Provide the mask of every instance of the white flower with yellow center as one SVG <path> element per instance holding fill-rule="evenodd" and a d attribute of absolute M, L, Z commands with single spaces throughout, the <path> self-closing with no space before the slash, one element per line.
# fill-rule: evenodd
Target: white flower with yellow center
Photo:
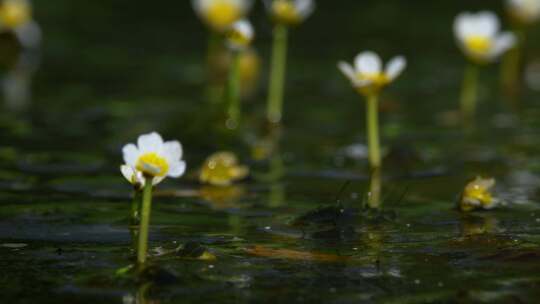
<path fill-rule="evenodd" d="M 315 2 L 312 0 L 264 0 L 267 8 L 274 20 L 278 23 L 289 25 L 296 25 L 301 23 L 312 14 L 315 8 Z"/>
<path fill-rule="evenodd" d="M 223 32 L 229 28 L 237 21 L 243 18 L 247 13 L 251 7 L 253 2 L 252 0 L 191 0 L 195 11 L 206 24 L 216 31 Z"/>
<path fill-rule="evenodd" d="M 243 50 L 247 49 L 250 45 L 254 37 L 254 31 L 252 26 L 250 22 L 246 20 L 241 20 L 234 23 L 231 28 L 227 31 L 226 35 L 227 39 L 227 43 L 230 48 L 234 50 Z"/>
<path fill-rule="evenodd" d="M 186 164 L 181 160 L 182 156 L 182 149 L 181 144 L 177 141 L 172 141 L 164 142 L 161 136 L 157 133 L 153 132 L 148 134 L 142 135 L 138 138 L 137 145 L 133 144 L 128 144 L 123 147 L 123 155 L 125 163 L 131 170 L 125 167 L 121 167 L 122 174 L 134 185 L 140 183 L 144 185 L 144 181 L 148 178 L 152 179 L 153 184 L 159 183 L 166 177 L 178 178 L 185 172 Z"/>
<path fill-rule="evenodd" d="M 540 19 L 540 0 L 506 0 L 506 6 L 510 16 L 516 21 L 522 24 L 530 24 L 535 22 Z"/>
<path fill-rule="evenodd" d="M 484 11 L 477 13 L 462 13 L 456 17 L 454 24 L 454 33 L 457 39 L 459 45 L 467 57 L 477 63 L 489 63 L 497 58 L 515 45 L 516 41 L 516 37 L 511 32 L 500 32 L 500 25 L 499 20 L 495 14 L 491 12 Z"/>
<path fill-rule="evenodd" d="M 402 73 L 406 66 L 406 59 L 402 56 L 397 56 L 390 60 L 384 69 L 380 57 L 375 53 L 371 51 L 365 51 L 356 56 L 354 62 L 354 66 L 348 63 L 342 61 L 338 63 L 338 67 L 345 76 L 350 79 L 351 83 L 357 90 L 360 94 L 367 95 L 377 93 L 394 80 Z"/>

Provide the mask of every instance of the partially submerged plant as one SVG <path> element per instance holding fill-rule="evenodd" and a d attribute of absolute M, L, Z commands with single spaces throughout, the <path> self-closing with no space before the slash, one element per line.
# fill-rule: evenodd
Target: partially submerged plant
<path fill-rule="evenodd" d="M 461 196 L 458 206 L 461 211 L 467 212 L 472 211 L 478 209 L 491 209 L 495 207 L 499 202 L 499 200 L 493 197 L 492 190 L 496 183 L 495 179 L 491 178 L 486 178 L 476 177 L 473 181 L 469 182 L 465 187 Z"/>
<path fill-rule="evenodd" d="M 139 265 L 143 265 L 146 260 L 148 244 L 148 237 L 152 197 L 152 187 L 162 181 L 167 177 L 177 178 L 183 175 L 185 171 L 186 165 L 182 158 L 182 149 L 181 144 L 177 141 L 172 141 L 164 142 L 161 136 L 157 132 L 140 135 L 136 144 L 127 144 L 122 149 L 125 166 L 121 166 L 122 174 L 137 188 L 143 187 L 142 205 L 140 209 L 140 225 L 137 252 L 137 261 Z"/>
<path fill-rule="evenodd" d="M 369 51 L 358 54 L 354 61 L 354 66 L 343 61 L 339 62 L 338 67 L 342 72 L 351 82 L 356 91 L 366 98 L 366 104 L 367 108 L 366 115 L 369 161 L 372 169 L 375 170 L 381 166 L 381 160 L 379 130 L 378 115 L 379 97 L 381 90 L 395 80 L 402 72 L 406 66 L 406 59 L 402 56 L 398 56 L 389 61 L 384 69 L 380 58 L 376 53 Z"/>
<path fill-rule="evenodd" d="M 242 53 L 248 50 L 254 37 L 254 31 L 250 22 L 246 20 L 241 20 L 234 23 L 230 29 L 226 32 L 226 42 L 232 53 L 232 58 L 229 70 L 227 92 L 228 111 L 227 112 L 227 120 L 226 124 L 229 129 L 235 129 L 238 125 L 240 121 L 241 109 L 241 57 Z"/>
<path fill-rule="evenodd" d="M 514 95 L 518 92 L 521 68 L 522 66 L 523 47 L 526 40 L 526 32 L 529 27 L 540 19 L 540 0 L 506 0 L 505 2 L 506 11 L 512 27 L 512 30 L 516 36 L 516 45 L 504 56 L 501 69 L 501 80 L 503 87 L 507 93 Z"/>
<path fill-rule="evenodd" d="M 478 13 L 461 13 L 455 19 L 453 29 L 459 46 L 469 61 L 464 76 L 461 97 L 461 112 L 462 116 L 465 121 L 470 121 L 474 115 L 476 108 L 477 98 L 478 74 L 479 66 L 490 64 L 515 45 L 516 41 L 515 35 L 509 32 L 500 32 L 500 25 L 499 20 L 493 12 L 483 11 Z"/>
<path fill-rule="evenodd" d="M 272 53 L 270 79 L 267 109 L 267 120 L 272 123 L 277 123 L 281 122 L 282 117 L 286 67 L 288 31 L 289 27 L 301 24 L 305 19 L 311 15 L 315 8 L 315 4 L 313 0 L 265 0 L 266 8 L 275 24 L 273 35 L 274 36 Z"/>
<path fill-rule="evenodd" d="M 204 163 L 200 171 L 199 179 L 201 182 L 216 186 L 230 186 L 236 181 L 243 179 L 249 174 L 249 168 L 239 163 L 238 159 L 234 153 L 226 151 L 215 153 L 209 156 Z"/>

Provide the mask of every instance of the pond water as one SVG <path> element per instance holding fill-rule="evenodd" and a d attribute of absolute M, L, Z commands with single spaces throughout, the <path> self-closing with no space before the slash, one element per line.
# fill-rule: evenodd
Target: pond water
<path fill-rule="evenodd" d="M 205 302 L 446 303 L 533 303 L 540 297 L 540 96 L 531 82 L 521 93 L 519 111 L 513 111 L 498 86 L 498 64 L 484 68 L 481 75 L 481 102 L 474 129 L 465 131 L 454 121 L 465 60 L 455 46 L 451 30 L 452 18 L 462 10 L 501 9 L 500 4 L 463 1 L 320 1 L 316 15 L 291 33 L 284 125 L 279 139 L 279 152 L 266 162 L 252 159 L 253 144 L 265 133 L 262 122 L 265 107 L 267 66 L 272 30 L 259 2 L 252 19 L 257 29 L 256 47 L 263 63 L 261 83 L 244 105 L 245 126 L 236 134 L 223 134 L 210 115 L 205 91 L 206 33 L 187 1 L 162 1 L 158 4 L 117 1 L 108 2 L 58 0 L 50 3 L 35 1 L 35 14 L 44 31 L 44 45 L 35 70 L 31 103 L 14 107 L 5 102 L 0 115 L 0 282 L 5 303 L 196 303 Z M 167 139 L 177 138 L 182 141 L 189 172 L 179 180 L 168 180 L 159 186 L 154 200 L 150 235 L 151 269 L 141 278 L 117 272 L 135 261 L 128 221 L 131 189 L 119 173 L 122 145 L 151 130 L 159 131 Z M 370 173 L 360 145 L 364 140 L 364 104 L 336 68 L 337 60 L 351 60 L 359 50 L 374 49 L 386 58 L 403 53 L 410 64 L 405 74 L 382 94 L 382 142 L 389 152 L 383 170 L 383 207 L 379 213 L 362 210 Z M 222 149 L 235 151 L 252 169 L 252 177 L 236 186 L 220 189 L 198 185 L 196 171 L 208 155 Z M 494 210 L 462 214 L 454 208 L 466 182 L 479 175 L 497 179 L 496 194 L 506 204 Z M 532 29 L 526 51 L 528 64 L 540 63 L 539 29 Z M 174 251 L 185 245 L 210 252 L 216 259 L 200 260 Z M 344 213 L 335 210 L 337 196 L 344 209 Z"/>

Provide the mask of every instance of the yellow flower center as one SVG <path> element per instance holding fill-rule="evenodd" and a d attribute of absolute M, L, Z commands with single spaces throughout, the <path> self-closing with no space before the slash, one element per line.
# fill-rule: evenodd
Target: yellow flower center
<path fill-rule="evenodd" d="M 152 152 L 151 153 L 147 153 L 140 156 L 136 164 L 136 169 L 144 173 L 144 174 L 156 177 L 159 176 L 161 177 L 166 175 L 169 169 L 169 165 L 166 159 L 156 153 Z"/>
<path fill-rule="evenodd" d="M 487 37 L 483 36 L 470 36 L 472 37 L 468 37 L 465 41 L 465 44 L 468 50 L 472 53 L 481 56 L 488 54 L 491 49 L 493 45 L 493 43 L 491 39 Z"/>
<path fill-rule="evenodd" d="M 231 26 L 234 22 L 240 19 L 242 15 L 240 8 L 229 1 L 221 0 L 215 0 L 209 7 L 205 14 L 206 19 L 210 26 L 219 31 L 223 31 L 227 28 Z"/>
<path fill-rule="evenodd" d="M 296 24 L 300 22 L 301 18 L 296 9 L 296 8 L 292 2 L 287 0 L 275 0 L 272 4 L 272 12 L 275 19 L 278 23 L 292 24 Z"/>
<path fill-rule="evenodd" d="M 31 19 L 31 8 L 26 2 L 22 1 L 5 1 L 0 7 L 0 23 L 4 26 L 10 28 L 14 28 L 27 22 Z"/>
<path fill-rule="evenodd" d="M 370 84 L 365 86 L 359 87 L 358 90 L 361 94 L 365 95 L 369 95 L 378 91 L 390 83 L 390 78 L 384 73 L 360 73 L 356 76 L 358 80 L 363 81 L 367 80 L 370 81 Z"/>

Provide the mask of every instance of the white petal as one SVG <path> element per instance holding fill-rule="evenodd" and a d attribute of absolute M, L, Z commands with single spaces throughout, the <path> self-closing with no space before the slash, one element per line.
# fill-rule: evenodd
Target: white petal
<path fill-rule="evenodd" d="M 124 162 L 128 165 L 134 168 L 139 157 L 140 153 L 137 147 L 133 144 L 127 144 L 122 148 Z"/>
<path fill-rule="evenodd" d="M 232 26 L 234 31 L 236 31 L 240 33 L 243 37 L 247 37 L 248 40 L 252 40 L 254 36 L 254 30 L 252 25 L 248 20 L 244 19 L 234 23 Z"/>
<path fill-rule="evenodd" d="M 516 36 L 513 34 L 508 32 L 504 32 L 499 35 L 495 40 L 493 49 L 491 53 L 491 57 L 497 57 L 505 52 L 511 48 L 516 44 L 517 40 Z"/>
<path fill-rule="evenodd" d="M 296 0 L 295 5 L 296 9 L 298 13 L 302 18 L 303 19 L 307 18 L 313 12 L 315 8 L 315 4 L 313 0 Z"/>
<path fill-rule="evenodd" d="M 153 133 L 146 134 L 139 136 L 138 141 L 138 147 L 141 154 L 145 153 L 150 152 L 160 153 L 162 151 L 163 141 L 162 137 L 157 133 L 155 132 L 151 132 Z"/>
<path fill-rule="evenodd" d="M 375 53 L 370 51 L 366 51 L 359 54 L 355 59 L 355 65 L 356 71 L 362 74 L 375 74 L 380 73 L 382 69 L 382 65 L 380 57 Z"/>
<path fill-rule="evenodd" d="M 342 61 L 340 61 L 337 66 L 338 66 L 338 69 L 348 78 L 352 81 L 354 81 L 356 78 L 356 73 L 353 67 L 349 63 Z"/>
<path fill-rule="evenodd" d="M 457 39 L 462 41 L 463 40 L 470 35 L 474 34 L 475 25 L 471 18 L 473 18 L 470 13 L 465 12 L 460 14 L 455 18 L 453 27 L 454 29 L 454 33 Z"/>
<path fill-rule="evenodd" d="M 389 61 L 386 67 L 385 73 L 390 80 L 392 80 L 399 76 L 405 68 L 406 66 L 406 61 L 405 57 L 401 56 L 396 56 L 398 57 L 394 57 L 390 62 Z"/>
<path fill-rule="evenodd" d="M 134 179 L 135 172 L 133 168 L 130 166 L 126 165 L 122 165 L 120 168 L 120 170 L 122 174 L 128 182 L 133 183 Z"/>
<path fill-rule="evenodd" d="M 476 16 L 476 28 L 475 33 L 480 36 L 487 37 L 494 37 L 498 32 L 500 28 L 500 23 L 498 18 L 493 12 L 485 11 L 481 11 Z"/>
<path fill-rule="evenodd" d="M 169 141 L 164 143 L 163 148 L 163 155 L 168 161 L 170 163 L 178 162 L 182 157 L 183 152 L 182 149 L 180 142 L 176 141 Z"/>
<path fill-rule="evenodd" d="M 179 161 L 181 162 L 176 162 L 172 164 L 169 170 L 168 175 L 170 177 L 177 178 L 183 175 L 186 169 L 186 163 L 183 161 Z"/>

